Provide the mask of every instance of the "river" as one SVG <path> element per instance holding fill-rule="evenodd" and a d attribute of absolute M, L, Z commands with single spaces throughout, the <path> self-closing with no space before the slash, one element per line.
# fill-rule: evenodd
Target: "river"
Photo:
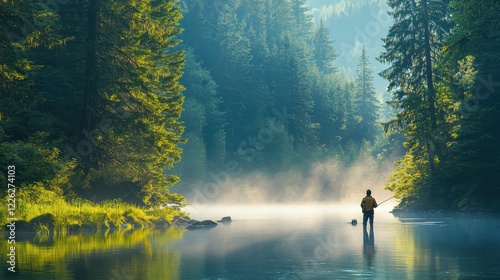
<path fill-rule="evenodd" d="M 216 220 L 229 214 L 234 222 L 207 230 L 164 229 L 108 232 L 51 237 L 41 236 L 16 241 L 16 273 L 8 271 L 7 256 L 9 248 L 5 239 L 1 246 L 3 267 L 0 279 L 110 279 L 115 280 L 150 279 L 154 280 L 173 279 L 338 279 L 500 279 L 500 269 L 498 257 L 500 253 L 500 219 L 496 215 L 447 213 L 419 214 L 396 217 L 389 212 L 390 207 L 381 207 L 376 211 L 374 229 L 363 230 L 361 214 L 358 206 L 314 205 L 269 205 L 227 206 L 199 206 L 185 209 L 196 219 L 209 219 Z M 358 220 L 358 225 L 350 225 L 353 218 Z"/>

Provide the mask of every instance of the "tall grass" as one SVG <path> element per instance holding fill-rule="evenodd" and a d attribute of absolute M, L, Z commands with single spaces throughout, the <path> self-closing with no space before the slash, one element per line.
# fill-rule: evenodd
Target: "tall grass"
<path fill-rule="evenodd" d="M 44 214 L 52 214 L 54 218 L 54 228 L 49 228 L 47 224 L 42 223 L 34 226 L 40 231 L 52 230 L 59 233 L 66 233 L 71 228 L 90 228 L 100 230 L 114 227 L 119 228 L 144 228 L 151 227 L 156 223 L 162 221 L 166 221 L 170 222 L 175 215 L 183 217 L 187 215 L 177 208 L 167 207 L 163 208 L 147 209 L 117 200 L 106 201 L 102 203 L 94 203 L 87 200 L 79 199 L 68 201 L 61 195 L 51 191 L 47 190 L 41 186 L 33 185 L 28 187 L 18 189 L 16 196 L 16 204 L 15 217 L 20 220 L 30 221 L 34 218 Z M 5 225 L 7 222 L 7 217 L 5 211 L 0 211 L 0 219 Z"/>

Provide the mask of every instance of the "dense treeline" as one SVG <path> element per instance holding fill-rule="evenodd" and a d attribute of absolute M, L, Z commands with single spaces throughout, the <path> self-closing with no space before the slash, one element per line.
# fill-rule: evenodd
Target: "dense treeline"
<path fill-rule="evenodd" d="M 182 87 L 178 81 L 181 76 L 184 60 L 182 52 L 172 50 L 178 44 L 179 22 L 182 15 L 181 10 L 174 0 L 156 1 L 85 1 L 73 0 L 44 3 L 28 0 L 15 1 L 1 1 L 0 6 L 0 88 L 1 92 L 0 113 L 0 159 L 2 167 L 14 165 L 17 171 L 17 184 L 50 190 L 69 197 L 82 196 L 97 200 L 120 197 L 131 202 L 146 204 L 171 200 L 178 201 L 182 197 L 168 193 L 168 187 L 180 180 L 176 175 L 164 175 L 164 170 L 180 160 L 183 127 L 179 119 L 183 105 Z M 1 172 L 0 178 L 5 182 L 5 172 Z"/>
<path fill-rule="evenodd" d="M 390 103 L 398 110 L 397 118 L 385 124 L 386 130 L 398 130 L 407 137 L 405 145 L 408 150 L 404 157 L 397 163 L 397 169 L 389 181 L 389 189 L 394 191 L 401 200 L 401 208 L 424 209 L 438 208 L 454 210 L 458 209 L 479 210 L 500 210 L 500 204 L 496 198 L 500 191 L 500 156 L 498 123 L 500 119 L 499 85 L 500 77 L 500 21 L 497 14 L 500 9 L 500 1 L 442 1 L 426 0 L 420 1 L 390 0 L 389 4 L 394 23 L 384 41 L 386 50 L 379 59 L 392 65 L 381 74 L 391 82 L 389 87 L 393 92 L 393 99 Z"/>
<path fill-rule="evenodd" d="M 19 184 L 73 198 L 78 196 L 95 200 L 118 198 L 145 205 L 183 200 L 181 196 L 169 193 L 169 187 L 182 180 L 184 189 L 204 182 L 236 162 L 239 170 L 276 172 L 305 169 L 310 163 L 334 158 L 348 165 L 370 152 L 379 159 L 391 157 L 393 144 L 405 138 L 406 153 L 397 163 L 387 187 L 401 200 L 400 206 L 415 209 L 441 208 L 499 210 L 500 204 L 494 197 L 500 193 L 499 107 L 500 59 L 499 3 L 495 1 L 388 0 L 394 22 L 384 42 L 385 50 L 378 59 L 389 67 L 380 74 L 388 80 L 392 98 L 387 102 L 397 113 L 393 119 L 387 120 L 391 113 L 374 90 L 373 75 L 365 49 L 361 54 L 353 80 L 335 66 L 336 53 L 330 31 L 322 21 L 314 25 L 304 0 L 252 0 L 215 1 L 135 0 L 125 1 L 71 0 L 46 3 L 30 0 L 0 2 L 0 161 L 2 166 L 15 165 Z M 7 181 L 5 173 L 1 173 L 0 180 Z"/>
<path fill-rule="evenodd" d="M 314 26 L 304 0 L 217 1 L 133 0 L 127 1 L 69 0 L 44 3 L 30 0 L 0 2 L 1 22 L 1 55 L 0 151 L 2 166 L 15 165 L 18 172 L 17 181 L 24 186 L 52 191 L 70 198 L 81 197 L 96 200 L 118 198 L 147 205 L 167 201 L 181 201 L 182 197 L 169 193 L 167 188 L 182 179 L 187 186 L 207 179 L 210 173 L 219 170 L 235 159 L 246 171 L 263 170 L 273 172 L 335 156 L 352 163 L 360 153 L 373 145 L 381 131 L 378 124 L 378 104 L 373 87 L 373 78 L 365 51 L 360 59 L 356 80 L 351 80 L 334 66 L 336 54 L 330 32 L 323 23 Z"/>
<path fill-rule="evenodd" d="M 354 162 L 362 150 L 368 150 L 381 134 L 382 128 L 379 123 L 379 103 L 373 85 L 373 76 L 365 50 L 361 58 L 356 80 L 351 80 L 335 67 L 336 53 L 330 31 L 322 21 L 316 27 L 312 22 L 305 0 L 257 0 L 213 1 L 192 0 L 181 2 L 185 13 L 180 25 L 185 29 L 182 35 L 183 42 L 181 47 L 187 49 L 185 73 L 181 81 L 186 87 L 185 111 L 182 117 L 186 126 L 186 136 L 189 140 L 179 167 L 184 183 L 189 185 L 198 180 L 206 179 L 208 173 L 225 170 L 225 163 L 236 161 L 245 173 L 257 170 L 275 172 L 286 170 L 298 165 L 303 167 L 312 162 L 336 157 L 345 162 Z"/>

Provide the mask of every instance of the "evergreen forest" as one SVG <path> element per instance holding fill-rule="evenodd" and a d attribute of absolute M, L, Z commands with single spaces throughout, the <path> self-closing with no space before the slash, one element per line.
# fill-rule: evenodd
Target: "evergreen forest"
<path fill-rule="evenodd" d="M 386 67 L 380 73 L 373 68 L 366 45 L 354 60 L 352 76 L 335 62 L 341 54 L 335 46 L 335 30 L 331 30 L 323 19 L 314 20 L 308 0 L 48 0 L 2 0 L 0 4 L 0 167 L 0 182 L 7 183 L 7 166 L 15 166 L 18 189 L 27 193 L 54 193 L 70 201 L 88 200 L 95 202 L 118 200 L 143 207 L 190 204 L 201 195 L 209 202 L 215 195 L 213 184 L 227 182 L 235 193 L 240 187 L 234 178 L 262 175 L 283 177 L 272 188 L 272 192 L 285 192 L 298 173 L 307 176 L 316 162 L 334 161 L 347 168 L 363 162 L 373 172 L 382 174 L 388 164 L 393 168 L 384 185 L 399 201 L 397 208 L 407 210 L 500 211 L 500 135 L 500 1 L 387 0 L 392 23 L 381 43 L 383 50 L 376 59 Z M 315 199 L 327 201 L 340 194 L 343 184 L 325 183 Z M 373 81 L 378 75 L 385 79 L 387 92 L 377 91 Z M 303 189 L 294 188 L 295 199 L 300 199 Z"/>

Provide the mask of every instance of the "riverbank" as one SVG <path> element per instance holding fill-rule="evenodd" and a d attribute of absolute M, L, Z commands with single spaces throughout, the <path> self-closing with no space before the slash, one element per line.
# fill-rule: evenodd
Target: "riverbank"
<path fill-rule="evenodd" d="M 15 220 L 16 226 L 16 232 L 49 233 L 58 233 L 62 234 L 81 231 L 95 231 L 111 229 L 131 229 L 157 227 L 165 227 L 170 225 L 174 216 L 189 219 L 188 215 L 180 210 L 180 206 L 150 207 L 146 208 L 116 200 L 110 200 L 99 203 L 81 199 L 66 200 L 63 196 L 51 191 L 40 188 L 32 188 L 28 191 L 20 192 L 16 199 L 16 206 L 15 217 L 9 217 L 6 211 L 0 211 L 0 220 L 4 226 Z"/>

